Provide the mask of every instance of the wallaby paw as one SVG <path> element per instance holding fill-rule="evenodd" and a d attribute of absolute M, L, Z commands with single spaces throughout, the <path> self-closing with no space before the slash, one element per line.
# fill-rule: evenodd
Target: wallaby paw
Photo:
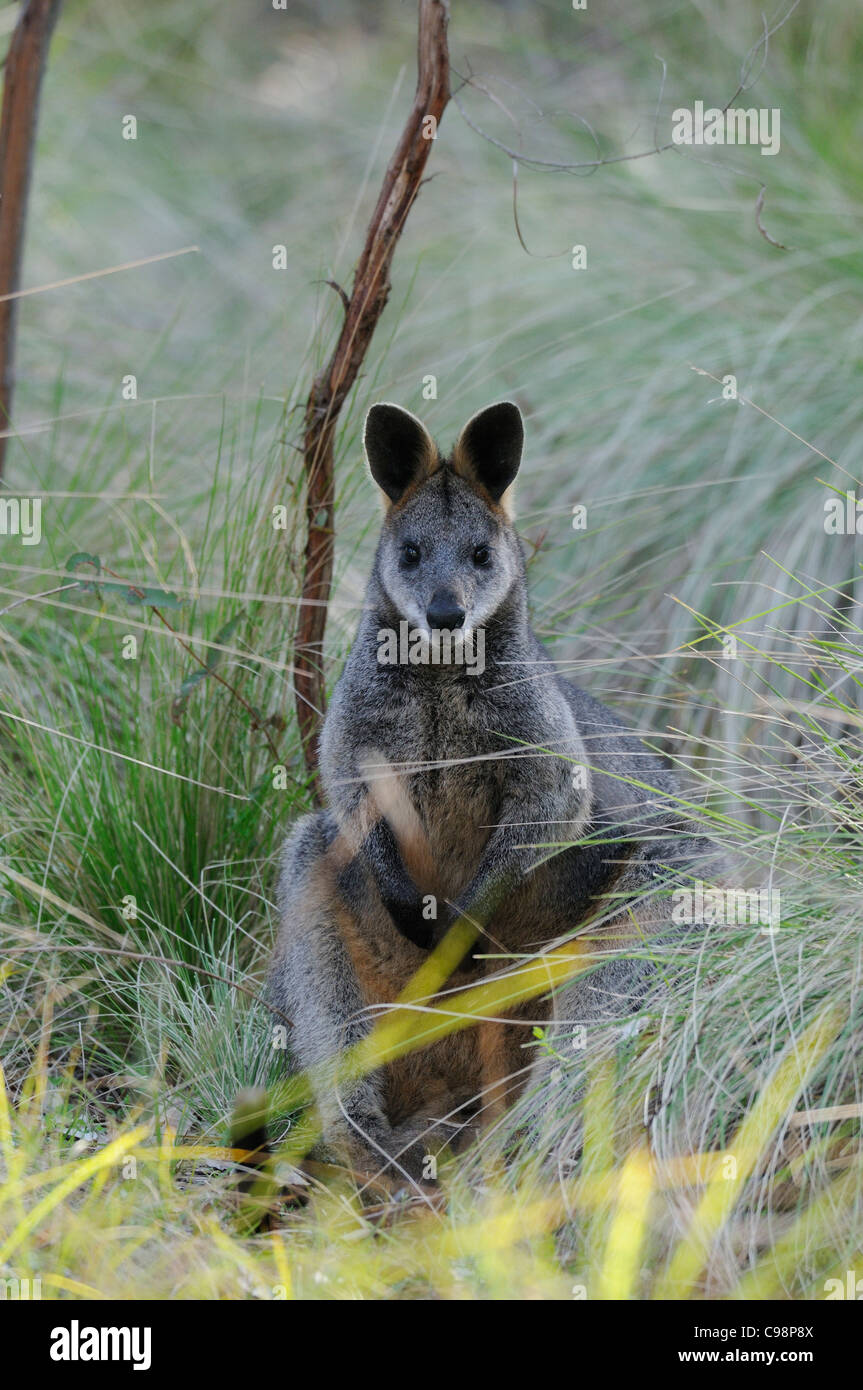
<path fill-rule="evenodd" d="M 437 1182 L 437 1152 L 442 1146 L 439 1134 L 435 1129 L 434 1122 L 426 1117 L 415 1117 L 393 1128 L 387 1148 L 393 1159 L 415 1182 L 428 1184 Z"/>
<path fill-rule="evenodd" d="M 415 899 L 408 901 L 400 901 L 392 899 L 386 899 L 384 904 L 394 925 L 400 934 L 420 949 L 426 951 L 431 949 L 435 939 L 434 924 L 424 918 L 423 900 L 418 894 Z"/>

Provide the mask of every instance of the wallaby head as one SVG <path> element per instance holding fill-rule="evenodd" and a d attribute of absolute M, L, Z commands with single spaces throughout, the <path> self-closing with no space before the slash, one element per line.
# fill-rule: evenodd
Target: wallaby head
<path fill-rule="evenodd" d="M 521 460 L 524 432 L 520 410 L 512 402 L 502 402 L 478 412 L 462 430 L 450 457 L 443 457 L 422 423 L 411 413 L 390 403 L 372 406 L 365 422 L 365 452 L 372 476 L 385 495 L 387 510 L 376 559 L 376 578 L 397 615 L 427 637 L 434 630 L 461 631 L 467 638 L 495 615 L 523 574 L 522 557 L 510 514 L 511 488 Z"/>

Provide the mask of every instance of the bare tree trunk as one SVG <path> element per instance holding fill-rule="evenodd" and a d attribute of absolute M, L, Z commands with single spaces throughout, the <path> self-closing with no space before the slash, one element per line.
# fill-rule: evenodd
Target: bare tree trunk
<path fill-rule="evenodd" d="M 345 301 L 345 316 L 338 342 L 328 362 L 314 382 L 306 406 L 304 443 L 307 525 L 303 583 L 294 650 L 296 710 L 307 768 L 314 774 L 317 767 L 317 735 L 325 704 L 323 642 L 332 577 L 334 544 L 334 444 L 339 412 L 357 376 L 390 291 L 390 268 L 397 242 L 421 184 L 434 134 L 450 96 L 447 36 L 448 0 L 419 0 L 418 77 L 414 103 L 387 169 L 354 276 L 353 292 Z"/>
<path fill-rule="evenodd" d="M 18 289 L 41 84 L 50 41 L 62 0 L 24 0 L 6 59 L 0 127 L 0 431 L 9 427 L 14 383 L 14 360 Z M 0 436 L 0 479 L 4 468 L 7 439 Z"/>

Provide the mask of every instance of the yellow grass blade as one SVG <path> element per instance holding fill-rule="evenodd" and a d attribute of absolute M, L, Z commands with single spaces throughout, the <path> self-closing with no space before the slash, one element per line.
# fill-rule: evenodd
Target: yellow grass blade
<path fill-rule="evenodd" d="M 792 1049 L 788 1050 L 740 1126 L 728 1152 L 736 1161 L 734 1176 L 726 1175 L 723 1155 L 718 1155 L 715 1170 L 693 1215 L 687 1234 L 678 1244 L 665 1275 L 659 1281 L 654 1296 L 660 1299 L 680 1298 L 692 1291 L 706 1263 L 712 1243 L 721 1229 L 772 1134 L 787 1115 L 797 1095 L 839 1030 L 840 1020 L 834 1010 L 813 1021 Z"/>
<path fill-rule="evenodd" d="M 11 1254 L 42 1221 L 69 1195 L 92 1175 L 114 1164 L 120 1157 L 125 1156 L 147 1133 L 150 1126 L 142 1125 L 111 1142 L 97 1153 L 82 1159 L 75 1165 L 74 1171 L 59 1183 L 24 1216 L 0 1250 L 0 1265 L 6 1262 Z"/>
<path fill-rule="evenodd" d="M 620 1173 L 617 1201 L 608 1236 L 604 1259 L 600 1268 L 598 1298 L 612 1300 L 626 1300 L 636 1295 L 641 1255 L 647 1229 L 648 1210 L 653 1189 L 653 1178 L 649 1156 L 644 1150 L 637 1150 L 629 1155 Z"/>

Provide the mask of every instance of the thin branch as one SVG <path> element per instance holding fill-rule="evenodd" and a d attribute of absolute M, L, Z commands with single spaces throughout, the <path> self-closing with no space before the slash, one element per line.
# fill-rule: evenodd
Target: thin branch
<path fill-rule="evenodd" d="M 761 234 L 770 244 L 779 249 L 788 250 L 789 248 L 784 244 L 773 238 L 766 230 L 761 219 L 762 212 L 766 194 L 766 185 L 762 185 L 756 202 L 755 213 L 756 227 Z"/>
<path fill-rule="evenodd" d="M 666 82 L 667 68 L 665 61 L 656 55 L 663 69 L 654 116 L 654 142 L 652 147 L 629 154 L 606 156 L 597 151 L 597 157 L 591 160 L 569 161 L 551 160 L 527 154 L 520 148 L 514 148 L 491 135 L 469 117 L 458 95 L 462 88 L 469 87 L 480 91 L 510 119 L 520 136 L 517 123 L 511 112 L 471 70 L 465 76 L 459 75 L 459 87 L 452 97 L 454 103 L 466 125 L 488 143 L 509 156 L 513 165 L 513 216 L 517 239 L 527 254 L 534 256 L 525 243 L 518 216 L 518 171 L 520 163 L 535 169 L 553 172 L 574 173 L 581 171 L 593 172 L 608 165 L 638 160 L 673 150 L 681 152 L 672 140 L 659 144 L 658 133 L 659 115 Z M 742 60 L 737 88 L 721 110 L 724 116 L 738 97 L 755 85 L 766 64 L 770 37 L 786 24 L 802 1 L 794 1 L 778 21 L 771 26 L 762 14 L 762 33 Z M 755 211 L 756 225 L 760 234 L 777 249 L 790 249 L 766 231 L 760 219 L 767 186 L 762 184 Z M 585 118 L 573 113 L 584 125 L 599 147 L 598 138 Z M 552 259 L 556 253 L 549 253 L 535 258 Z M 759 53 L 762 60 L 755 71 L 755 64 Z M 753 177 L 742 170 L 743 177 Z"/>
<path fill-rule="evenodd" d="M 228 690 L 231 695 L 246 711 L 250 716 L 252 729 L 262 731 L 271 754 L 278 764 L 281 760 L 281 756 L 278 748 L 271 737 L 261 716 L 237 689 L 215 669 L 213 665 L 202 658 L 170 622 L 159 607 L 150 603 L 151 610 L 184 651 L 214 680 Z M 146 602 L 146 594 L 144 590 L 125 580 L 118 574 L 104 565 L 102 572 L 127 585 L 129 592 L 136 595 L 142 602 Z M 211 644 L 213 651 L 223 651 L 227 649 L 221 644 Z M 58 592 L 61 590 L 53 590 L 46 593 L 27 597 L 46 597 L 48 593 Z M 74 585 L 61 586 L 65 588 L 77 586 L 82 581 L 75 581 Z M 8 610 L 0 610 L 0 616 Z"/>
<path fill-rule="evenodd" d="M 348 313 L 350 305 L 349 297 L 344 289 L 338 282 L 333 279 L 323 279 L 325 280 L 315 282 L 325 284 L 336 292 L 339 296 L 346 314 Z"/>
<path fill-rule="evenodd" d="M 9 422 L 14 386 L 14 360 L 17 301 L 41 84 L 49 45 L 60 7 L 60 0 L 24 0 L 6 58 L 0 126 L 0 423 Z M 0 434 L 0 477 L 5 463 L 6 438 Z"/>

